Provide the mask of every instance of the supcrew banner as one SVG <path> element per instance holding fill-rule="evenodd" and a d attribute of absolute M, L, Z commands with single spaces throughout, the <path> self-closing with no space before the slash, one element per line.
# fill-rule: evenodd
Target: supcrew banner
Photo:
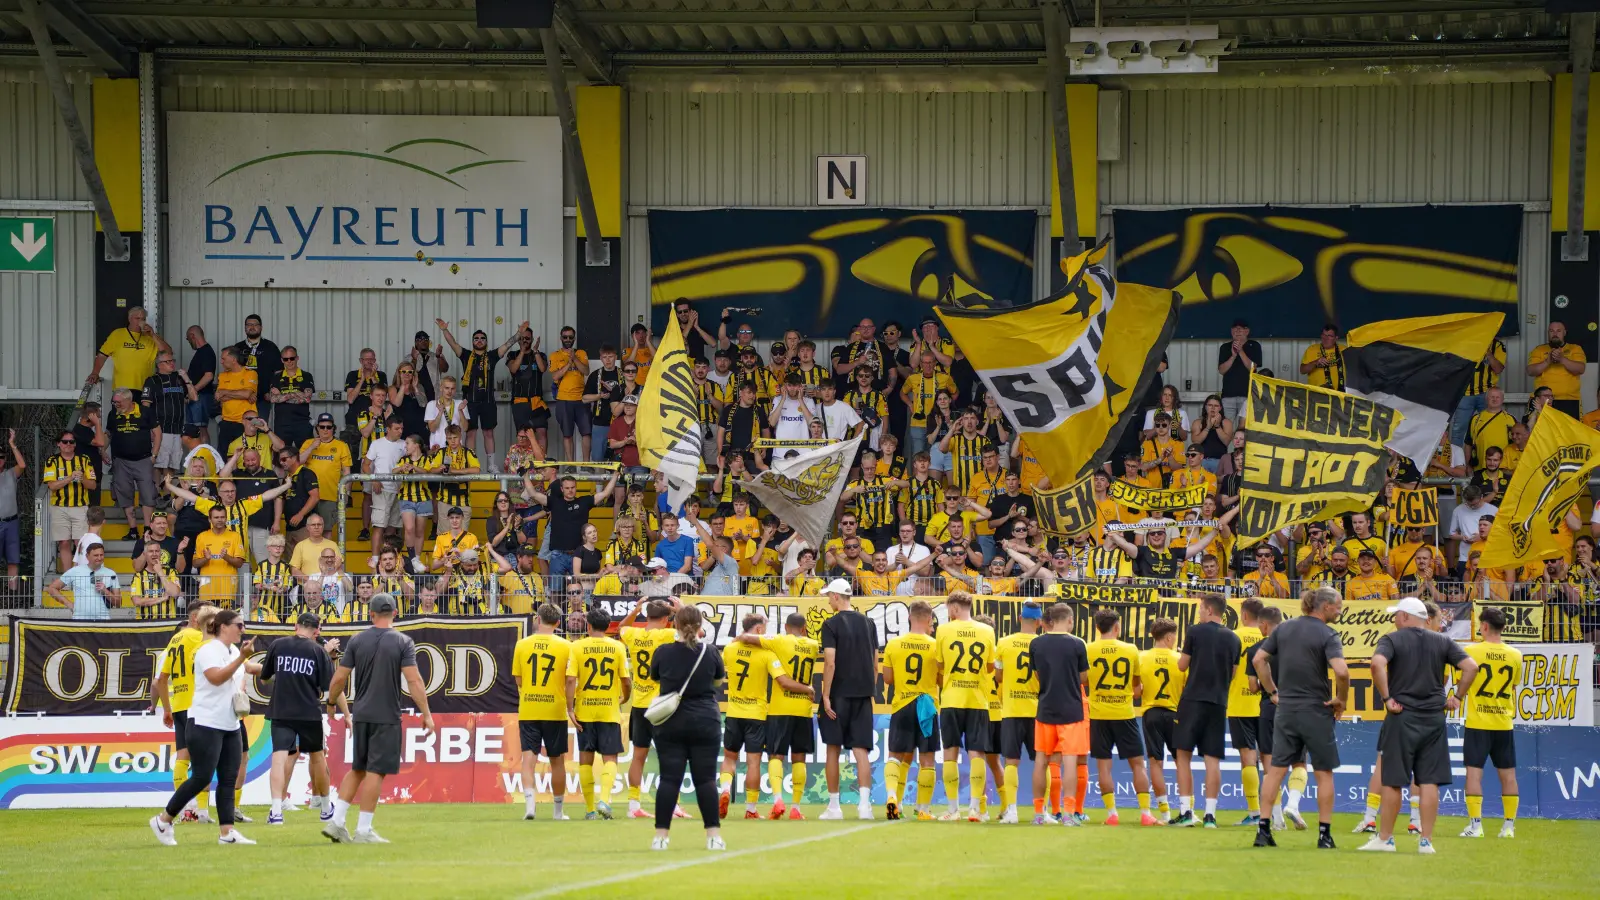
<path fill-rule="evenodd" d="M 149 710 L 158 661 L 169 639 L 182 624 L 176 620 L 120 623 L 16 619 L 12 624 L 4 710 L 10 714 L 83 715 L 129 714 Z M 430 708 L 437 712 L 516 712 L 519 696 L 509 668 L 513 648 L 527 632 L 528 619 L 508 616 L 461 619 L 434 617 L 403 620 L 394 626 L 416 643 L 419 670 L 429 695 Z M 252 659 L 259 661 L 273 640 L 294 634 L 294 626 L 250 623 L 249 632 L 255 643 Z M 272 689 L 252 676 L 245 685 L 255 712 L 263 713 Z M 321 635 L 345 640 L 368 627 L 362 624 L 324 626 Z"/>
<path fill-rule="evenodd" d="M 1251 374 L 1246 417 L 1245 467 L 1241 487 L 1240 511 L 1235 528 L 1245 548 L 1286 527 L 1368 509 L 1384 484 L 1389 456 L 1384 445 L 1403 416 L 1383 405 L 1330 390 Z"/>
<path fill-rule="evenodd" d="M 761 472 L 754 480 L 742 480 L 738 483 L 753 494 L 766 508 L 793 527 L 798 535 L 813 548 L 822 548 L 862 437 L 804 450 L 791 457 L 774 460 L 770 468 Z"/>
<path fill-rule="evenodd" d="M 1546 550 L 1559 550 L 1558 531 L 1567 511 L 1588 489 L 1588 475 L 1600 462 L 1600 433 L 1549 405 L 1541 411 L 1499 507 L 1479 563 L 1483 568 L 1507 568 L 1535 564 Z"/>
<path fill-rule="evenodd" d="M 1107 458 L 1138 409 L 1177 323 L 1178 297 L 1171 291 L 1115 281 L 1105 262 L 1105 244 L 1061 262 L 1068 281 L 1062 291 L 1040 302 L 1004 310 L 939 306 L 936 311 L 998 403 L 1013 428 L 1024 435 L 1052 484 L 1071 484 L 1088 475 Z"/>
<path fill-rule="evenodd" d="M 693 384 L 693 365 L 686 352 L 682 334 L 675 322 L 664 329 L 662 338 L 640 394 L 635 424 L 635 439 L 641 465 L 666 476 L 670 508 L 679 509 L 693 492 L 702 466 L 703 427 L 698 414 L 698 401 Z"/>
<path fill-rule="evenodd" d="M 1348 329 L 1400 315 L 1424 316 L 1466 312 L 1515 312 L 1518 300 L 1518 259 L 1524 209 L 1519 205 L 1368 207 L 1228 207 L 1164 210 L 1114 210 L 1118 278 L 1169 288 L 1183 296 L 1184 310 L 1178 338 L 1226 340 L 1235 317 L 1247 318 L 1254 338 L 1316 339 L 1323 322 L 1335 322 Z M 1502 336 L 1517 335 L 1517 316 L 1506 315 Z"/>
<path fill-rule="evenodd" d="M 1149 488 L 1132 485 L 1114 478 L 1109 484 L 1108 495 L 1120 504 L 1131 508 L 1154 512 L 1184 510 L 1200 506 L 1208 491 L 1204 484 L 1175 488 Z"/>

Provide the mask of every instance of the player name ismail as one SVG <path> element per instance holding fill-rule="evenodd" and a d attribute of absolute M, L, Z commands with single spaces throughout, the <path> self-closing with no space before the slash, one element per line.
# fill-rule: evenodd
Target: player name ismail
<path fill-rule="evenodd" d="M 529 210 L 525 208 L 420 208 L 331 206 L 300 207 L 289 205 L 279 208 L 258 205 L 252 210 L 220 204 L 207 204 L 204 208 L 206 245 L 275 246 L 297 246 L 289 260 L 302 258 L 308 247 L 344 246 L 472 247 L 491 246 L 529 247 Z"/>

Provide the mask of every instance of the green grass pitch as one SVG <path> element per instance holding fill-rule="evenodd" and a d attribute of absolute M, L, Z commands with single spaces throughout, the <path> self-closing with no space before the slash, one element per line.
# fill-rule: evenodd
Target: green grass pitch
<path fill-rule="evenodd" d="M 730 820 L 724 831 L 728 852 L 708 853 L 698 820 L 676 820 L 669 852 L 649 851 L 652 824 L 646 820 L 582 821 L 561 822 L 522 822 L 518 805 L 398 805 L 381 807 L 375 825 L 391 845 L 332 845 L 322 837 L 315 812 L 290 812 L 286 826 L 265 826 L 265 809 L 249 808 L 257 823 L 240 827 L 259 847 L 217 847 L 215 825 L 181 825 L 176 849 L 158 845 L 146 825 L 149 809 L 0 812 L 0 895 L 33 897 L 389 896 L 394 897 L 756 897 L 1011 896 L 1042 889 L 1110 897 L 1145 896 L 1495 897 L 1595 897 L 1600 884 L 1600 822 L 1523 820 L 1513 841 L 1496 839 L 1497 821 L 1486 821 L 1489 838 L 1457 839 L 1463 819 L 1440 819 L 1436 857 L 1416 855 L 1416 839 L 1400 835 L 1396 855 L 1356 853 L 1365 837 L 1349 834 L 1356 817 L 1336 817 L 1337 852 L 1315 851 L 1313 830 L 1280 833 L 1278 850 L 1252 849 L 1253 828 L 1226 827 L 1215 830 L 1130 827 L 1089 826 L 1081 829 L 900 821 L 857 822 L 850 807 L 843 822 L 815 822 L 819 807 L 806 807 L 809 822 Z"/>

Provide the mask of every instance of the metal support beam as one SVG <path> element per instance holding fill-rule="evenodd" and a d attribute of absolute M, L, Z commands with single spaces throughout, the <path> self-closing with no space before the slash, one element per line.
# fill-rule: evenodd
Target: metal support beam
<path fill-rule="evenodd" d="M 592 84 L 612 85 L 616 83 L 611 55 L 578 13 L 568 2 L 559 2 L 554 13 L 553 26 L 567 54 L 582 75 Z"/>
<path fill-rule="evenodd" d="M 105 254 L 109 261 L 123 261 L 129 259 L 129 246 L 118 228 L 113 210 L 95 160 L 89 136 L 77 111 L 70 87 L 66 80 L 49 33 L 36 0 L 20 0 L 23 20 L 29 28 L 48 83 L 57 105 L 60 117 L 69 137 L 78 166 L 89 191 L 105 237 Z"/>
<path fill-rule="evenodd" d="M 607 266 L 611 264 L 609 246 L 601 235 L 596 207 L 579 138 L 573 102 L 568 88 L 558 40 L 553 29 L 540 29 L 539 33 L 543 47 L 547 74 L 561 123 L 565 153 L 573 181 L 580 214 L 585 230 L 585 262 L 591 266 Z"/>
<path fill-rule="evenodd" d="M 39 0 L 41 11 L 48 26 L 79 50 L 111 78 L 136 78 L 138 73 L 135 55 L 94 18 L 85 12 L 72 0 Z"/>
<path fill-rule="evenodd" d="M 159 189 L 161 166 L 157 128 L 158 85 L 155 55 L 149 51 L 139 55 L 140 141 L 141 167 L 141 203 L 143 224 L 141 235 L 143 301 L 149 324 L 154 328 L 158 328 L 161 305 L 160 261 L 165 249 L 162 241 L 163 225 Z"/>
<path fill-rule="evenodd" d="M 1590 77 L 1593 67 L 1595 49 L 1596 13 L 1575 13 L 1571 15 L 1570 30 L 1572 77 L 1568 191 L 1568 227 L 1561 244 L 1562 261 L 1587 261 L 1589 251 L 1588 238 L 1584 231 L 1587 158 L 1587 126 L 1590 102 Z"/>
<path fill-rule="evenodd" d="M 1066 72 L 1062 26 L 1062 11 L 1059 0 L 1044 0 L 1041 6 L 1045 44 L 1047 78 L 1045 89 L 1051 115 L 1054 150 L 1054 171 L 1058 186 L 1062 237 L 1061 254 L 1064 259 L 1082 251 L 1078 230 L 1073 163 L 1071 154 L 1069 116 L 1066 95 Z"/>

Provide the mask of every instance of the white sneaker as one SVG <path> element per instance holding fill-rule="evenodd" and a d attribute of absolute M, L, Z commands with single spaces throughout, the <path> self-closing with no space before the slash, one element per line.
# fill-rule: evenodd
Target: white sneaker
<path fill-rule="evenodd" d="M 727 848 L 724 840 L 720 837 L 708 837 L 706 845 L 707 851 L 725 851 Z"/>
<path fill-rule="evenodd" d="M 352 843 L 352 838 L 345 825 L 337 821 L 329 820 L 321 830 L 321 834 L 335 843 Z"/>
<path fill-rule="evenodd" d="M 939 816 L 938 820 L 942 822 L 953 822 L 962 820 L 966 817 L 958 810 L 952 809 Z"/>
<path fill-rule="evenodd" d="M 1515 838 L 1515 820 L 1505 820 L 1498 834 L 1500 838 Z"/>
<path fill-rule="evenodd" d="M 1284 815 L 1280 814 L 1273 814 L 1271 817 L 1271 822 L 1270 826 L 1273 831 L 1285 831 L 1287 827 L 1286 821 Z"/>
<path fill-rule="evenodd" d="M 858 804 L 858 820 L 874 820 L 874 815 L 873 806 L 868 802 L 863 802 Z"/>
<path fill-rule="evenodd" d="M 668 850 L 669 838 L 656 836 L 652 840 L 650 849 L 653 851 L 663 851 Z"/>
<path fill-rule="evenodd" d="M 234 844 L 237 845 L 255 845 L 257 842 L 248 838 L 236 829 L 234 829 L 225 834 L 219 836 L 218 843 L 222 845 Z"/>
<path fill-rule="evenodd" d="M 1284 817 L 1293 825 L 1296 830 L 1304 831 L 1307 827 L 1306 821 L 1298 811 L 1289 810 L 1285 812 Z"/>
<path fill-rule="evenodd" d="M 1365 815 L 1351 833 L 1357 834 L 1364 833 L 1375 827 L 1377 821 L 1373 818 Z"/>
<path fill-rule="evenodd" d="M 1390 852 L 1391 853 L 1396 852 L 1396 847 L 1393 838 L 1386 841 L 1375 835 L 1365 844 L 1357 849 L 1361 851 Z"/>
<path fill-rule="evenodd" d="M 177 846 L 175 830 L 172 824 L 162 822 L 158 813 L 149 820 L 149 826 L 161 844 L 168 846 Z"/>
<path fill-rule="evenodd" d="M 999 820 L 999 824 L 1018 824 L 1018 814 L 1017 807 L 1013 804 L 1006 807 Z"/>
<path fill-rule="evenodd" d="M 818 816 L 818 820 L 827 820 L 831 821 L 838 820 L 843 820 L 843 816 L 842 809 L 837 806 L 829 806 L 823 813 Z"/>
<path fill-rule="evenodd" d="M 1436 854 L 1436 850 L 1431 840 L 1424 838 L 1419 841 L 1418 851 L 1420 854 L 1431 855 Z"/>
<path fill-rule="evenodd" d="M 369 830 L 367 831 L 357 831 L 352 836 L 350 842 L 360 844 L 388 844 L 390 842 L 383 838 L 374 831 Z"/>
<path fill-rule="evenodd" d="M 1482 838 L 1484 835 L 1481 820 L 1474 819 L 1470 820 L 1459 836 L 1463 838 Z"/>
<path fill-rule="evenodd" d="M 243 811 L 236 809 L 234 815 L 234 819 L 235 823 L 252 823 L 254 822 L 253 818 L 243 813 Z"/>

